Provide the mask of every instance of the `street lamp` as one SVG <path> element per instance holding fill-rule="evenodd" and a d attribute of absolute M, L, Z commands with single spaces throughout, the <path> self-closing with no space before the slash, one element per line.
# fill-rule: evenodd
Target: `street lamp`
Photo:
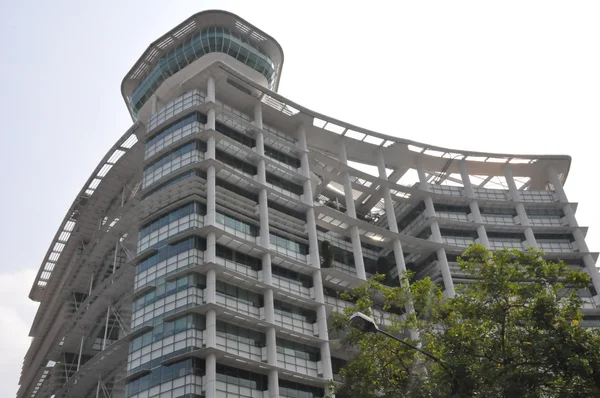
<path fill-rule="evenodd" d="M 360 312 L 355 312 L 350 318 L 348 322 L 349 326 L 365 333 L 381 333 L 386 336 L 426 356 L 441 365 L 448 373 L 451 378 L 451 390 L 450 397 L 460 396 L 459 393 L 461 390 L 461 383 L 460 376 L 465 374 L 465 365 L 459 365 L 457 371 L 451 372 L 446 363 L 439 358 L 417 347 L 410 344 L 391 334 L 380 329 L 372 318 Z"/>
<path fill-rule="evenodd" d="M 399 342 L 404 345 L 426 356 L 436 362 L 442 362 L 441 359 L 417 347 L 410 344 L 395 336 L 380 329 L 372 318 L 360 312 L 355 312 L 350 318 L 348 322 L 349 326 L 365 333 L 380 333 Z"/>

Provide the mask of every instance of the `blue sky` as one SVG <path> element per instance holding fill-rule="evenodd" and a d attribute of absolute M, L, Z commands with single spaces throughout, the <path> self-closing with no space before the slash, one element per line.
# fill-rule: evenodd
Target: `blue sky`
<path fill-rule="evenodd" d="M 234 12 L 276 38 L 285 50 L 285 62 L 279 92 L 313 110 L 380 132 L 437 145 L 485 151 L 571 155 L 574 159 L 566 187 L 570 200 L 580 202 L 577 214 L 580 224 L 591 226 L 587 241 L 592 250 L 600 250 L 600 217 L 594 207 L 600 192 L 593 184 L 598 169 L 597 136 L 600 126 L 600 3 L 593 1 L 564 2 L 550 1 L 450 1 L 391 2 L 315 1 L 289 2 L 275 1 L 62 1 L 12 2 L 0 0 L 0 34 L 4 39 L 0 65 L 0 113 L 2 117 L 0 171 L 0 204 L 4 212 L 0 239 L 3 256 L 0 265 L 0 350 L 0 396 L 14 396 L 23 355 L 30 341 L 27 335 L 36 306 L 26 298 L 35 274 L 67 208 L 104 154 L 132 123 L 120 93 L 121 79 L 151 42 L 193 13 L 217 7 Z"/>

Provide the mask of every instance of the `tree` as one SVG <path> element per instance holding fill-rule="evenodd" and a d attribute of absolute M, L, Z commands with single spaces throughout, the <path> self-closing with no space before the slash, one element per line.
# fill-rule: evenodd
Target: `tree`
<path fill-rule="evenodd" d="M 344 380 L 344 384 L 334 387 L 338 396 L 365 397 L 550 397 L 585 397 L 600 396 L 600 332 L 580 327 L 582 302 L 576 290 L 590 287 L 590 278 L 585 273 L 571 269 L 562 262 L 550 262 L 543 259 L 543 252 L 534 250 L 523 252 L 517 250 L 489 251 L 480 245 L 472 245 L 458 260 L 461 270 L 474 282 L 458 285 L 455 298 L 445 299 L 440 288 L 427 278 L 411 282 L 410 287 L 388 287 L 382 284 L 383 277 L 379 275 L 351 291 L 341 293 L 340 298 L 354 302 L 354 306 L 334 316 L 332 328 L 343 335 L 340 342 L 344 351 L 354 353 L 340 373 Z M 387 321 L 381 328 L 438 357 L 441 361 L 435 361 L 379 333 L 371 334 L 348 328 L 347 322 L 352 313 L 360 311 L 382 323 L 381 317 L 375 308 L 381 308 L 385 311 L 403 309 L 407 303 L 415 310 Z M 409 274 L 401 276 L 407 282 Z"/>

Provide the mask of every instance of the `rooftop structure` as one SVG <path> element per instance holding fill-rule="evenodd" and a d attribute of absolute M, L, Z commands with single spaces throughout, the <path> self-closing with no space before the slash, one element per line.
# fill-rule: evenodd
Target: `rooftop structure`
<path fill-rule="evenodd" d="M 548 258 L 562 260 L 591 274 L 594 283 L 581 294 L 586 304 L 584 325 L 598 326 L 600 277 L 595 266 L 598 253 L 590 253 L 585 242 L 586 231 L 575 219 L 576 204 L 569 202 L 563 188 L 570 166 L 570 157 L 482 153 L 437 147 L 363 129 L 304 108 L 277 93 L 283 60 L 283 50 L 273 38 L 235 15 L 220 10 L 197 13 L 151 44 L 122 82 L 122 93 L 134 122 L 98 165 L 70 207 L 43 261 L 29 297 L 41 303 L 30 333 L 34 338 L 23 365 L 18 397 L 266 397 L 321 397 L 328 380 L 334 380 L 347 357 L 327 330 L 329 314 L 348 305 L 335 292 L 361 284 L 371 273 L 386 272 L 389 284 L 396 284 L 399 271 L 413 270 L 418 278 L 429 276 L 453 296 L 457 284 L 469 282 L 456 265 L 456 256 L 474 241 L 493 249 L 538 247 L 545 250 Z M 323 240 L 331 243 L 333 258 L 324 262 L 319 250 Z M 392 315 L 379 311 L 380 322 Z"/>

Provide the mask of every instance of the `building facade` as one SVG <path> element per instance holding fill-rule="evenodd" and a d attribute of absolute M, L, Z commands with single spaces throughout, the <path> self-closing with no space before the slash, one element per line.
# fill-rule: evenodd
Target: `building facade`
<path fill-rule="evenodd" d="M 456 257 L 471 243 L 478 242 L 491 249 L 539 247 L 552 259 L 559 259 L 592 275 L 590 289 L 581 292 L 588 327 L 599 325 L 597 253 L 590 253 L 585 241 L 586 228 L 579 227 L 575 217 L 576 203 L 569 202 L 563 188 L 570 165 L 570 157 L 478 153 L 437 147 L 365 130 L 306 109 L 277 94 L 283 63 L 283 50 L 273 38 L 235 15 L 220 10 L 197 13 L 150 45 L 122 82 L 122 93 L 134 122 L 102 160 L 70 207 L 45 257 L 29 297 L 41 304 L 31 329 L 32 343 L 24 361 L 18 398 L 111 397 L 147 398 L 208 397 L 320 397 L 347 358 L 328 331 L 329 314 L 350 304 L 339 299 L 336 292 L 359 285 L 374 272 L 386 273 L 390 284 L 397 283 L 398 273 L 410 268 L 418 279 L 429 275 L 451 297 L 457 284 L 469 282 L 456 266 Z M 319 253 L 324 241 L 329 242 L 331 256 L 324 259 Z"/>

